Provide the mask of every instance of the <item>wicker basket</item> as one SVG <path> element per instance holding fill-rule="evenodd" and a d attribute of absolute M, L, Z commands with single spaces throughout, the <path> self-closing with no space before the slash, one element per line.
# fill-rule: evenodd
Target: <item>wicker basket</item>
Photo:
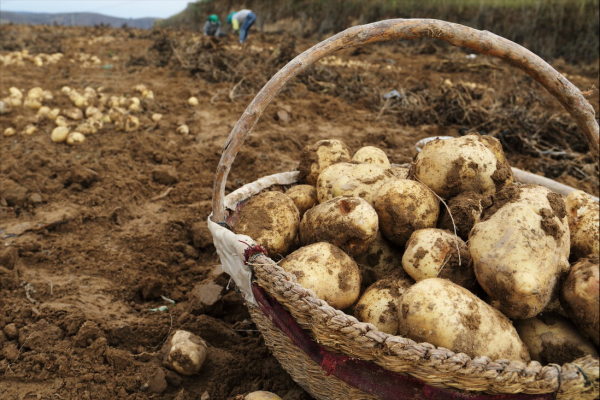
<path fill-rule="evenodd" d="M 360 322 L 353 317 L 333 308 L 297 283 L 294 276 L 286 272 L 260 251 L 260 247 L 250 237 L 232 234 L 226 226 L 226 209 L 234 211 L 240 202 L 274 185 L 287 185 L 296 183 L 298 173 L 292 172 L 269 176 L 247 185 L 225 197 L 225 183 L 236 153 L 267 105 L 289 80 L 321 58 L 340 49 L 399 38 L 410 39 L 425 37 L 436 38 L 486 54 L 496 56 L 525 71 L 540 83 L 561 102 L 574 118 L 587 139 L 592 154 L 598 163 L 598 125 L 592 108 L 575 86 L 541 59 L 520 46 L 490 33 L 438 20 L 396 19 L 351 28 L 317 45 L 298 56 L 278 72 L 256 96 L 232 131 L 226 143 L 216 175 L 213 193 L 213 214 L 207 219 L 224 270 L 232 276 L 242 293 L 254 321 L 261 331 L 269 348 L 296 382 L 318 399 L 521 399 L 598 399 L 599 387 L 599 359 L 590 356 L 562 365 L 551 364 L 543 366 L 533 360 L 528 364 L 513 360 L 492 360 L 487 357 L 474 358 L 426 343 L 417 343 L 412 340 L 379 332 L 374 325 Z"/>

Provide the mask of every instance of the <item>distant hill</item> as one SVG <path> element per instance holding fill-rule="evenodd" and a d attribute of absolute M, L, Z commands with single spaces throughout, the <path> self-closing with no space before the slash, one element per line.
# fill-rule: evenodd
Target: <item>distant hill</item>
<path fill-rule="evenodd" d="M 129 27 L 148 29 L 152 28 L 156 18 L 146 18 L 130 19 L 107 16 L 102 14 L 94 13 L 59 13 L 55 14 L 51 13 L 13 12 L 0 11 L 0 24 L 14 23 L 17 24 L 30 24 L 35 25 L 46 24 L 51 25 L 56 24 L 66 26 L 91 26 L 103 24 L 115 27 L 120 27 L 125 24 Z"/>

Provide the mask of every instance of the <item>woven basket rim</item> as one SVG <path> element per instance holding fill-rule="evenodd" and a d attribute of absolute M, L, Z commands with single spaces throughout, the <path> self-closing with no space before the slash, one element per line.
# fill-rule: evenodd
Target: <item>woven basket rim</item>
<path fill-rule="evenodd" d="M 589 355 L 562 365 L 554 364 L 542 365 L 536 361 L 531 361 L 527 364 L 522 361 L 502 359 L 492 360 L 486 356 L 473 357 L 425 342 L 419 342 L 397 335 L 392 335 L 379 331 L 376 326 L 359 321 L 354 317 L 332 307 L 325 301 L 318 298 L 314 292 L 301 286 L 294 275 L 285 271 L 274 260 L 264 255 L 259 255 L 247 263 L 253 270 L 255 280 L 266 292 L 280 301 L 284 307 L 297 319 L 294 313 L 295 309 L 303 309 L 304 313 L 311 314 L 313 318 L 319 318 L 326 326 L 355 344 L 363 350 L 370 350 L 374 357 L 372 361 L 388 370 L 392 362 L 409 363 L 412 371 L 407 373 L 430 384 L 467 391 L 477 390 L 492 394 L 529 393 L 533 394 L 552 393 L 572 394 L 598 392 L 599 358 Z M 439 371 L 430 381 L 416 374 L 421 366 Z M 290 173 L 282 173 L 261 178 L 253 183 L 265 182 L 263 190 L 275 186 L 270 178 Z M 461 380 L 470 380 L 477 377 L 481 379 L 476 389 L 459 384 Z M 227 195 L 240 200 L 239 190 Z M 353 356 L 352 352 L 336 349 L 340 353 Z M 448 382 L 439 382 L 445 376 Z M 249 197 L 257 194 L 255 190 Z"/>

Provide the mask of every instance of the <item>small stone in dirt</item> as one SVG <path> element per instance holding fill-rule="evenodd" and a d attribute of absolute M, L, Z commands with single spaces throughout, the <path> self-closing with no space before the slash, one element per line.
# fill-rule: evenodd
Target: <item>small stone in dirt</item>
<path fill-rule="evenodd" d="M 10 362 L 12 362 L 16 361 L 19 357 L 19 351 L 15 343 L 9 343 L 3 347 L 1 352 L 0 353 L 0 358 L 4 358 Z"/>
<path fill-rule="evenodd" d="M 18 335 L 18 329 L 14 323 L 10 323 L 4 327 L 4 333 L 9 340 L 17 339 Z"/>
<path fill-rule="evenodd" d="M 205 312 L 213 312 L 218 307 L 218 303 L 221 298 L 224 287 L 215 283 L 214 281 L 209 279 L 195 286 L 190 295 L 190 302 L 194 305 L 200 305 Z"/>
<path fill-rule="evenodd" d="M 79 347 L 87 347 L 93 343 L 97 339 L 104 336 L 103 332 L 100 329 L 97 324 L 91 321 L 86 321 L 81 327 L 77 333 L 75 337 L 74 344 Z"/>
<path fill-rule="evenodd" d="M 2 189 L 2 196 L 5 200 L 9 206 L 20 206 L 24 205 L 27 199 L 27 189 L 14 181 L 10 179 L 5 179 L 0 182 L 0 186 Z"/>
<path fill-rule="evenodd" d="M 167 389 L 167 382 L 165 378 L 165 373 L 163 369 L 159 368 L 154 375 L 150 377 L 147 383 L 148 390 L 153 393 L 157 393 L 159 394 L 163 392 Z"/>
<path fill-rule="evenodd" d="M 39 204 L 43 202 L 43 200 L 42 196 L 38 193 L 33 193 L 29 196 L 29 200 L 31 204 Z"/>
<path fill-rule="evenodd" d="M 13 270 L 19 258 L 19 252 L 15 247 L 9 246 L 0 251 L 0 265 L 10 270 Z"/>
<path fill-rule="evenodd" d="M 276 113 L 276 120 L 284 124 L 286 124 L 290 122 L 290 116 L 288 112 L 284 110 L 278 110 Z"/>
<path fill-rule="evenodd" d="M 175 167 L 168 165 L 160 165 L 155 168 L 152 172 L 152 176 L 154 181 L 160 184 L 167 185 L 172 185 L 178 182 L 178 176 Z"/>

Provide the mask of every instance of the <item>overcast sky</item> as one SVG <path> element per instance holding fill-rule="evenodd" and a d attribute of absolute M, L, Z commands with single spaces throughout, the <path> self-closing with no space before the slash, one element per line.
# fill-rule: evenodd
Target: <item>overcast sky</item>
<path fill-rule="evenodd" d="M 141 18 L 145 17 L 166 18 L 178 13 L 184 9 L 189 2 L 194 2 L 194 0 L 0 0 L 0 11 L 20 11 L 46 13 L 91 12 L 117 17 L 126 18 Z"/>

